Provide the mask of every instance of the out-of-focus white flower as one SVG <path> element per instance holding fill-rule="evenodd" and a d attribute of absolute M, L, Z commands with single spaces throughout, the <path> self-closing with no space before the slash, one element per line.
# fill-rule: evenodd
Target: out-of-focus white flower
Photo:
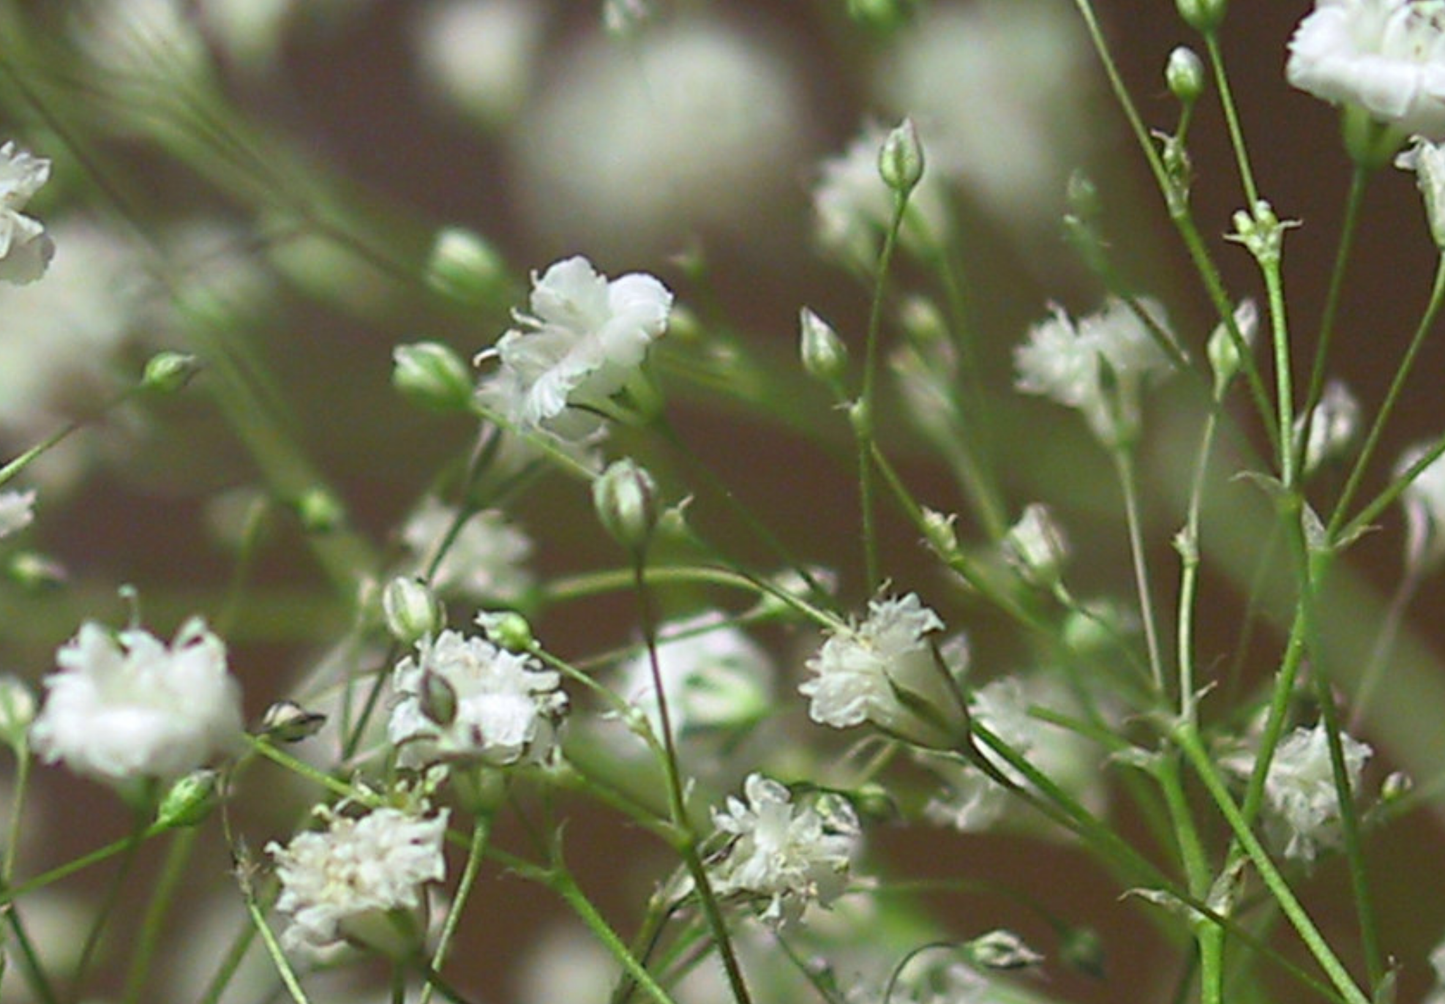
<path fill-rule="evenodd" d="M 441 880 L 445 873 L 443 846 L 448 812 L 422 819 L 395 808 L 379 808 L 356 820 L 323 807 L 317 813 L 327 824 L 327 830 L 297 834 L 286 847 L 271 841 L 265 850 L 274 858 L 282 889 L 276 908 L 291 918 L 281 938 L 286 949 L 319 952 L 345 942 L 397 953 L 415 949 L 424 932 L 424 884 Z"/>
<path fill-rule="evenodd" d="M 1341 811 L 1330 756 L 1327 732 L 1322 722 L 1312 728 L 1298 727 L 1277 746 L 1266 777 L 1263 822 L 1266 836 L 1284 857 L 1309 863 L 1313 861 L 1319 848 L 1337 847 L 1343 838 Z M 1351 791 L 1358 791 L 1360 775 L 1373 750 L 1368 746 L 1341 732 L 1343 757 Z M 1223 758 L 1220 763 L 1243 778 L 1253 772 L 1256 757 L 1252 752 Z"/>
<path fill-rule="evenodd" d="M 1102 811 L 1107 796 L 1099 764 L 1101 753 L 1097 746 L 1074 731 L 1031 716 L 1030 709 L 1037 706 L 1066 714 L 1078 714 L 1078 703 L 1064 687 L 1046 674 L 997 678 L 972 692 L 969 708 L 974 719 L 1025 758 L 1033 766 L 1091 810 Z M 977 768 L 931 757 L 924 760 L 944 781 L 944 789 L 927 804 L 926 815 L 934 821 L 968 833 L 986 830 L 1006 820 L 1024 823 L 1025 817 L 1007 819 L 1012 809 L 1025 807 L 1019 799 Z M 1020 785 L 1028 786 L 1024 776 L 980 742 L 979 749 L 999 771 Z"/>
<path fill-rule="evenodd" d="M 439 0 L 420 10 L 414 33 L 414 44 L 424 82 L 440 97 L 484 126 L 493 127 L 509 121 L 530 93 L 549 9 L 538 0 Z"/>
<path fill-rule="evenodd" d="M 679 737 L 704 730 L 734 728 L 756 722 L 768 710 L 775 670 L 767 653 L 739 628 L 726 625 L 723 614 L 713 611 L 662 627 L 656 653 L 673 732 Z M 617 691 L 645 715 L 655 735 L 661 736 L 661 723 L 650 658 L 644 651 L 622 667 Z"/>
<path fill-rule="evenodd" d="M 418 656 L 405 658 L 395 669 L 392 686 L 397 696 L 388 726 L 388 737 L 398 750 L 398 760 L 407 767 L 447 760 L 476 760 L 494 765 L 507 765 L 526 757 L 539 761 L 551 750 L 555 723 L 567 708 L 566 694 L 559 690 L 560 676 L 526 655 L 502 650 L 484 640 L 446 629 L 435 639 L 418 642 Z"/>
<path fill-rule="evenodd" d="M 1216 395 L 1221 395 L 1240 369 L 1244 360 L 1240 347 L 1232 336 L 1228 325 L 1221 321 L 1212 333 L 1207 343 L 1206 354 L 1213 371 Z M 1252 348 L 1257 337 L 1259 317 L 1258 308 L 1254 300 L 1247 297 L 1239 303 L 1232 315 L 1234 326 L 1246 350 Z"/>
<path fill-rule="evenodd" d="M 1405 564 L 1408 569 L 1422 571 L 1438 564 L 1445 556 L 1445 454 L 1424 467 L 1399 496 L 1406 520 Z M 1419 444 L 1408 449 L 1396 464 L 1395 476 L 1401 476 L 1428 452 L 1430 446 Z"/>
<path fill-rule="evenodd" d="M 0 538 L 4 538 L 28 526 L 34 520 L 34 504 L 37 494 L 35 490 L 26 491 L 0 491 Z"/>
<path fill-rule="evenodd" d="M 71 32 L 80 48 L 111 89 L 139 94 L 162 83 L 193 79 L 208 70 L 210 62 L 204 39 L 192 14 L 179 0 L 86 0 L 72 10 Z"/>
<path fill-rule="evenodd" d="M 534 275 L 530 315 L 517 314 L 519 327 L 506 332 L 491 351 L 499 360 L 499 370 L 484 379 L 478 390 L 479 399 L 522 428 L 545 429 L 567 440 L 581 439 L 599 429 L 600 419 L 585 408 L 600 409 L 637 374 L 651 342 L 663 334 L 674 297 L 655 276 L 634 272 L 610 281 L 579 255 L 553 264 L 540 276 Z"/>
<path fill-rule="evenodd" d="M 1054 317 L 1032 327 L 1027 342 L 1015 348 L 1016 388 L 1022 392 L 1046 396 L 1083 414 L 1096 436 L 1108 446 L 1127 441 L 1137 434 L 1141 418 L 1140 397 L 1146 383 L 1171 371 L 1171 362 L 1146 325 L 1124 301 L 1111 297 L 1099 313 L 1073 321 L 1060 306 L 1052 306 Z M 1139 300 L 1142 309 L 1164 333 L 1169 331 L 1163 308 L 1155 300 Z M 1103 367 L 1107 366 L 1113 377 L 1106 381 Z"/>
<path fill-rule="evenodd" d="M 1031 503 L 1026 507 L 1020 520 L 1009 529 L 1001 543 L 1005 559 L 1028 582 L 1048 586 L 1057 583 L 1069 553 L 1069 544 L 1061 526 L 1056 522 L 1049 508 L 1041 503 Z"/>
<path fill-rule="evenodd" d="M 717 831 L 730 835 L 726 851 L 708 867 L 718 896 L 740 895 L 767 899 L 761 918 L 775 925 L 796 920 L 810 901 L 827 906 L 845 890 L 850 864 L 860 838 L 860 827 L 851 806 L 842 797 L 825 793 L 809 805 L 795 804 L 787 787 L 753 772 L 744 783 L 746 802 L 730 796 L 724 809 L 712 812 Z"/>
<path fill-rule="evenodd" d="M 1445 139 L 1445 17 L 1438 4 L 1424 0 L 1317 0 L 1315 10 L 1305 17 L 1290 40 L 1286 76 L 1292 85 L 1330 102 L 1363 108 L 1372 118 L 1397 130 L 1401 135 L 1420 134 L 1434 140 Z"/>
<path fill-rule="evenodd" d="M 868 124 L 841 154 L 824 160 L 812 194 L 815 240 L 822 251 L 848 266 L 870 275 L 875 268 L 885 234 L 895 214 L 896 194 L 879 174 L 879 153 L 889 133 L 878 124 Z M 948 205 L 936 175 L 926 171 L 909 196 L 900 236 L 903 246 L 921 257 L 939 253 L 948 233 Z"/>
<path fill-rule="evenodd" d="M 473 514 L 463 523 L 430 580 L 433 588 L 442 593 L 455 592 L 470 599 L 515 602 L 531 588 L 533 580 L 526 563 L 532 552 L 532 541 L 521 529 L 508 522 L 504 513 L 496 510 L 485 510 Z M 457 510 L 429 496 L 419 505 L 402 529 L 402 540 L 421 565 L 429 563 L 436 547 L 442 543 L 457 514 Z"/>
<path fill-rule="evenodd" d="M 57 654 L 58 671 L 44 678 L 47 694 L 41 714 L 30 730 L 31 745 L 45 762 L 63 761 L 75 772 L 115 785 L 147 778 L 173 779 L 200 766 L 215 753 L 236 745 L 242 727 L 239 686 L 228 671 L 224 644 L 198 617 L 185 622 L 169 647 L 146 631 L 134 628 L 116 632 L 89 621 Z"/>
<path fill-rule="evenodd" d="M 1434 974 L 1434 984 L 1421 1004 L 1445 1004 L 1445 942 L 1441 942 L 1431 952 L 1428 960 Z"/>
<path fill-rule="evenodd" d="M 1325 387 L 1319 402 L 1312 411 L 1303 457 L 1304 473 L 1313 472 L 1324 462 L 1340 456 L 1349 449 L 1359 430 L 1360 405 L 1347 386 L 1341 380 L 1330 380 Z"/>
<path fill-rule="evenodd" d="M 535 233 L 564 233 L 589 247 L 637 255 L 639 249 L 671 249 L 699 229 L 747 236 L 750 245 L 776 238 L 776 213 L 786 209 L 796 171 L 807 151 L 810 121 L 792 57 L 756 10 L 748 21 L 686 15 L 652 25 L 622 45 L 598 32 L 574 50 L 558 53 L 548 87 L 527 111 L 527 128 L 511 131 L 514 174 L 522 186 L 518 203 Z"/>
<path fill-rule="evenodd" d="M 959 182 L 975 194 L 979 207 L 1010 224 L 1055 224 L 1062 212 L 1066 175 L 1087 158 L 1090 146 L 1100 135 L 1088 41 L 1071 13 L 1054 5 L 1003 0 L 986 0 L 965 5 L 934 5 L 895 38 L 887 55 L 876 65 L 873 88 L 881 101 L 894 112 L 915 118 L 926 142 L 931 173 Z"/>
<path fill-rule="evenodd" d="M 1395 160 L 1396 167 L 1416 172 L 1418 186 L 1425 206 L 1427 222 L 1434 242 L 1438 248 L 1445 252 L 1445 147 L 1417 136 L 1412 146 L 1400 154 Z"/>
<path fill-rule="evenodd" d="M 815 675 L 798 688 L 810 701 L 809 716 L 817 722 L 841 729 L 870 721 L 886 732 L 923 746 L 953 748 L 967 730 L 960 695 L 950 675 L 953 669 L 941 664 L 927 635 L 944 627 L 944 622 L 913 593 L 900 598 L 870 601 L 867 620 L 832 632 L 818 653 L 806 665 Z"/>
<path fill-rule="evenodd" d="M 54 251 L 54 245 L 41 223 L 21 212 L 29 200 L 50 177 L 50 161 L 36 157 L 17 147 L 13 141 L 0 145 L 0 279 L 17 284 L 30 283 L 43 275 Z"/>

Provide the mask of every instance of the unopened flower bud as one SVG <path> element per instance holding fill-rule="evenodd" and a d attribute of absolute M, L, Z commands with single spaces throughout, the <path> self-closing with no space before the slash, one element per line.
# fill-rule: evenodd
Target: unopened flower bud
<path fill-rule="evenodd" d="M 282 700 L 274 703 L 264 713 L 261 723 L 261 733 L 272 740 L 287 743 L 295 743 L 315 735 L 324 725 L 327 717 L 323 714 L 309 711 L 295 701 Z"/>
<path fill-rule="evenodd" d="M 925 541 L 940 559 L 947 561 L 957 556 L 960 549 L 954 524 L 957 516 L 950 514 L 946 514 L 924 507 L 922 511 L 922 522 Z"/>
<path fill-rule="evenodd" d="M 426 268 L 425 279 L 428 286 L 438 293 L 460 302 L 470 304 L 486 301 L 505 279 L 506 269 L 502 258 L 492 245 L 479 234 L 461 227 L 447 227 L 437 232 Z"/>
<path fill-rule="evenodd" d="M 1181 17 L 1189 26 L 1206 35 L 1214 33 L 1222 22 L 1227 11 L 1227 0 L 1176 0 L 1177 9 Z"/>
<path fill-rule="evenodd" d="M 316 488 L 305 493 L 295 501 L 295 508 L 302 525 L 309 532 L 322 534 L 332 532 L 342 525 L 345 519 L 345 511 L 340 501 L 327 490 Z"/>
<path fill-rule="evenodd" d="M 922 177 L 924 169 L 924 151 L 915 125 L 911 118 L 906 118 L 886 136 L 879 153 L 879 173 L 886 184 L 900 195 L 907 196 L 917 185 Z"/>
<path fill-rule="evenodd" d="M 1360 417 L 1360 404 L 1343 382 L 1336 379 L 1327 382 L 1319 402 L 1310 414 L 1308 433 L 1303 452 L 1303 469 L 1305 474 L 1311 474 L 1322 464 L 1347 452 L 1359 431 Z"/>
<path fill-rule="evenodd" d="M 398 346 L 393 350 L 392 384 L 410 400 L 425 407 L 442 412 L 467 410 L 475 389 L 474 377 L 464 360 L 450 347 L 438 342 L 426 341 Z"/>
<path fill-rule="evenodd" d="M 483 630 L 488 639 L 505 650 L 518 653 L 531 651 L 536 644 L 532 630 L 526 618 L 514 611 L 490 612 L 483 611 L 477 614 L 475 621 Z"/>
<path fill-rule="evenodd" d="M 889 32 L 907 22 L 913 6 L 911 0 L 847 0 L 847 14 L 854 22 L 869 28 Z"/>
<path fill-rule="evenodd" d="M 57 561 L 39 553 L 26 550 L 11 555 L 5 566 L 5 576 L 27 591 L 36 592 L 61 586 L 68 582 L 69 576 L 67 569 Z"/>
<path fill-rule="evenodd" d="M 1060 939 L 1059 957 L 1067 966 L 1099 979 L 1105 978 L 1105 952 L 1102 940 L 1097 932 L 1091 927 L 1073 927 L 1064 932 Z"/>
<path fill-rule="evenodd" d="M 1414 782 L 1410 775 L 1397 771 L 1389 774 L 1381 784 L 1380 795 L 1381 804 L 1389 804 L 1402 798 L 1413 790 Z"/>
<path fill-rule="evenodd" d="M 17 751 L 24 745 L 27 732 L 36 714 L 36 702 L 33 693 L 25 683 L 13 675 L 0 676 L 0 741 Z"/>
<path fill-rule="evenodd" d="M 979 967 L 1001 970 L 1011 970 L 1035 966 L 1042 962 L 1044 957 L 1027 946 L 1019 936 L 1009 931 L 999 929 L 987 933 L 967 943 L 966 952 L 970 960 Z"/>
<path fill-rule="evenodd" d="M 420 681 L 419 706 L 422 713 L 426 718 L 438 725 L 444 727 L 451 725 L 455 721 L 458 710 L 458 698 L 455 688 L 439 673 L 427 670 L 423 673 Z"/>
<path fill-rule="evenodd" d="M 162 351 L 151 357 L 147 362 L 144 369 L 141 384 L 147 390 L 162 394 L 172 394 L 181 390 L 202 368 L 200 360 L 194 355 L 171 351 Z"/>
<path fill-rule="evenodd" d="M 421 580 L 406 576 L 398 576 L 389 581 L 382 592 L 381 603 L 387 629 L 396 640 L 409 646 L 424 637 L 434 636 L 445 620 L 441 604 L 431 589 Z"/>
<path fill-rule="evenodd" d="M 625 547 L 636 550 L 645 546 L 659 517 L 658 488 L 651 475 L 628 457 L 610 465 L 593 483 L 592 491 L 595 510 L 601 523 L 611 536 Z"/>
<path fill-rule="evenodd" d="M 1169 55 L 1165 71 L 1165 78 L 1169 90 L 1180 103 L 1187 107 L 1194 105 L 1205 90 L 1206 83 L 1205 69 L 1199 56 L 1191 49 L 1185 46 L 1178 46 Z"/>
<path fill-rule="evenodd" d="M 218 802 L 219 773 L 211 769 L 200 769 L 187 774 L 176 781 L 160 800 L 156 815 L 156 825 L 165 828 L 192 827 L 204 821 Z"/>
<path fill-rule="evenodd" d="M 1221 394 L 1237 373 L 1243 360 L 1239 347 L 1226 324 L 1222 323 L 1216 327 L 1207 344 L 1207 354 L 1214 376 L 1215 395 Z M 1253 346 L 1258 331 L 1258 310 L 1254 299 L 1244 299 L 1233 312 L 1234 326 L 1246 348 Z"/>
<path fill-rule="evenodd" d="M 942 312 L 934 301 L 922 295 L 908 295 L 901 301 L 898 311 L 898 322 L 908 339 L 918 345 L 931 346 L 948 340 L 949 325 Z"/>
<path fill-rule="evenodd" d="M 1427 220 L 1432 238 L 1437 247 L 1445 252 L 1445 145 L 1433 143 L 1416 136 L 1413 146 L 1395 158 L 1395 166 L 1415 171 L 1417 183 L 1424 202 Z"/>
<path fill-rule="evenodd" d="M 847 348 L 833 328 L 810 308 L 804 306 L 800 313 L 800 353 L 805 371 L 814 378 L 832 387 L 837 386 L 847 369 Z"/>
<path fill-rule="evenodd" d="M 1034 503 L 1027 506 L 1019 522 L 1009 529 L 1002 542 L 1004 558 L 1026 582 L 1039 586 L 1050 587 L 1058 583 L 1069 549 L 1068 541 L 1046 505 Z"/>

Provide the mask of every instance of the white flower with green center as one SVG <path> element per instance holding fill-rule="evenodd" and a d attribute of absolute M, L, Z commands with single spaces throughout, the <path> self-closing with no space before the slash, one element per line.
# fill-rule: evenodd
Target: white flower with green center
<path fill-rule="evenodd" d="M 30 283 L 43 275 L 54 251 L 54 245 L 41 223 L 21 212 L 29 200 L 48 180 L 50 173 L 50 161 L 32 156 L 9 141 L 0 146 L 0 279 L 19 284 Z"/>
<path fill-rule="evenodd" d="M 0 491 L 0 539 L 17 532 L 30 524 L 34 518 L 34 504 L 37 493 L 33 490 L 26 491 Z"/>
<path fill-rule="evenodd" d="M 1435 140 L 1445 139 L 1445 4 L 1435 0 L 1317 0 L 1315 10 L 1301 22 L 1290 42 L 1286 75 L 1291 84 L 1327 101 L 1361 108 L 1372 118 L 1404 134 L 1420 134 Z"/>
<path fill-rule="evenodd" d="M 599 411 L 608 412 L 609 399 L 621 391 L 638 373 L 650 344 L 665 332 L 673 298 L 671 292 L 654 276 L 634 272 L 609 281 L 585 258 L 577 256 L 553 264 L 539 278 L 534 273 L 530 315 L 516 314 L 520 327 L 508 331 L 486 355 L 498 358 L 500 368 L 479 385 L 478 399 L 523 429 L 543 429 L 567 440 L 579 440 L 599 430 Z"/>
<path fill-rule="evenodd" d="M 761 918 L 777 926 L 797 919 L 810 901 L 827 907 L 846 887 L 850 864 L 860 838 L 859 823 L 849 803 L 837 795 L 823 795 L 807 806 L 794 803 L 788 788 L 755 772 L 744 781 L 745 801 L 729 796 L 725 809 L 712 812 L 717 831 L 730 836 L 725 852 L 709 866 L 714 891 L 720 896 L 743 896 L 767 899 Z"/>
<path fill-rule="evenodd" d="M 274 859 L 282 890 L 276 908 L 291 918 L 281 938 L 286 949 L 317 953 L 347 942 L 400 955 L 418 946 L 424 933 L 424 884 L 445 878 L 443 844 L 447 820 L 446 810 L 429 818 L 419 818 L 395 808 L 379 808 L 356 820 L 323 807 L 317 814 L 327 822 L 327 830 L 299 833 L 284 847 L 273 841 L 265 849 Z"/>
<path fill-rule="evenodd" d="M 498 766 L 514 763 L 525 757 L 540 761 L 552 747 L 556 722 L 567 708 L 566 694 L 559 690 L 560 674 L 544 668 L 532 657 L 500 649 L 487 641 L 447 630 L 434 640 L 422 639 L 416 656 L 406 658 L 396 668 L 392 682 L 396 698 L 388 726 L 388 738 L 398 749 L 398 760 L 404 766 L 418 766 L 445 760 L 475 760 Z"/>
<path fill-rule="evenodd" d="M 115 785 L 146 778 L 173 779 L 202 765 L 214 754 L 238 744 L 242 727 L 239 686 L 227 669 L 225 644 L 197 617 L 184 623 L 170 647 L 143 630 L 132 628 L 117 633 L 90 621 L 57 654 L 58 671 L 46 677 L 47 698 L 30 734 L 32 746 L 45 762 L 63 761 L 75 772 Z"/>

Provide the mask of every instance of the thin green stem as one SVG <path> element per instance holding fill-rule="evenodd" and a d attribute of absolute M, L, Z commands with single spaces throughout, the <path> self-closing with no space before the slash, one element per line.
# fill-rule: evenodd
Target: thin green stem
<path fill-rule="evenodd" d="M 1224 66 L 1223 56 L 1216 32 L 1212 30 L 1204 33 L 1206 47 L 1230 140 L 1247 205 L 1253 206 L 1260 200 L 1249 159 L 1247 146 L 1240 123 L 1228 76 Z"/>
<path fill-rule="evenodd" d="M 478 815 L 474 821 L 472 838 L 464 868 L 433 953 L 428 973 L 435 977 L 445 962 L 458 926 L 462 912 L 475 883 L 491 831 L 491 817 L 486 815 Z M 430 977 L 421 992 L 419 1004 L 429 1004 L 435 983 Z"/>
<path fill-rule="evenodd" d="M 1200 900 L 1209 901 L 1213 877 L 1191 808 L 1182 786 L 1177 762 L 1171 754 L 1161 754 L 1155 771 L 1174 827 L 1178 848 L 1191 895 Z M 1199 952 L 1200 1004 L 1223 1004 L 1224 952 L 1224 930 L 1210 919 L 1190 918 Z"/>
<path fill-rule="evenodd" d="M 1145 548 L 1136 474 L 1132 452 L 1128 447 L 1119 447 L 1112 452 L 1125 503 L 1125 509 L 1135 583 L 1138 597 L 1152 681 L 1160 696 L 1166 694 L 1164 667 L 1156 623 Z M 1180 694 L 1180 700 L 1186 700 L 1188 695 Z"/>
<path fill-rule="evenodd" d="M 566 870 L 554 870 L 544 876 L 543 881 L 560 896 L 610 952 L 639 987 L 658 1004 L 675 1004 L 672 998 L 645 967 L 635 958 L 626 945 L 600 914 Z"/>
<path fill-rule="evenodd" d="M 137 853 L 148 829 L 138 825 L 123 846 L 123 853 L 118 867 L 110 882 L 85 938 L 74 972 L 73 988 L 74 1000 L 79 1001 L 84 990 L 85 979 L 107 924 L 119 901 L 120 894 L 135 862 Z"/>
<path fill-rule="evenodd" d="M 1286 308 L 1280 264 L 1278 258 L 1269 258 L 1260 262 L 1268 300 L 1276 384 L 1275 396 L 1277 412 L 1280 479 L 1287 490 L 1294 490 L 1297 480 L 1297 461 L 1293 435 L 1294 415 L 1292 364 Z"/>
<path fill-rule="evenodd" d="M 1219 402 L 1217 398 L 1207 415 L 1192 475 L 1185 527 L 1175 541 L 1181 557 L 1180 592 L 1178 603 L 1177 644 L 1178 697 L 1181 714 L 1194 716 L 1196 687 L 1194 653 L 1194 625 L 1199 576 L 1201 511 L 1208 467 L 1218 426 Z"/>
<path fill-rule="evenodd" d="M 199 832 L 198 828 L 190 827 L 175 831 L 159 878 L 150 896 L 149 901 L 132 954 L 122 997 L 123 1004 L 137 1004 L 141 999 L 164 928 L 169 910 L 176 900 L 176 890 L 186 877 L 187 868 Z"/>
<path fill-rule="evenodd" d="M 261 938 L 283 985 L 296 1004 L 310 1004 L 296 974 L 283 949 L 269 925 L 247 882 L 242 882 L 245 905 L 254 929 Z"/>

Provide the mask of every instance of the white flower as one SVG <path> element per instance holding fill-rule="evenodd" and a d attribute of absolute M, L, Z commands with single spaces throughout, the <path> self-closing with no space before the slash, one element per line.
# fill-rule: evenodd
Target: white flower
<path fill-rule="evenodd" d="M 1170 360 L 1145 324 L 1125 302 L 1111 297 L 1099 313 L 1073 321 L 1058 305 L 1052 306 L 1053 318 L 1033 326 L 1027 343 L 1015 348 L 1016 388 L 1022 392 L 1043 395 L 1081 412 L 1100 441 L 1113 445 L 1133 437 L 1141 420 L 1139 396 L 1146 382 L 1171 370 Z M 1169 331 L 1162 306 L 1145 298 L 1139 305 L 1162 331 Z M 1107 393 L 1101 368 L 1106 364 L 1113 372 L 1113 393 Z"/>
<path fill-rule="evenodd" d="M 503 651 L 484 639 L 467 637 L 448 629 L 437 638 L 418 643 L 418 656 L 405 658 L 395 669 L 393 687 L 397 697 L 388 726 L 388 737 L 398 748 L 399 762 L 409 767 L 446 759 L 476 759 L 495 765 L 511 764 L 526 756 L 541 760 L 551 747 L 555 721 L 565 710 L 567 701 L 557 672 L 544 669 L 528 655 Z"/>
<path fill-rule="evenodd" d="M 431 578 L 431 586 L 440 593 L 455 592 L 470 599 L 515 602 L 530 590 L 533 579 L 525 564 L 532 551 L 532 541 L 522 530 L 508 522 L 504 513 L 496 510 L 484 510 L 471 515 L 461 526 Z M 419 505 L 402 530 L 402 540 L 423 566 L 430 562 L 434 549 L 442 543 L 457 514 L 457 510 L 429 496 Z"/>
<path fill-rule="evenodd" d="M 1439 4 L 1430 0 L 1317 0 L 1316 9 L 1303 20 L 1290 41 L 1286 76 L 1291 84 L 1327 101 L 1363 108 L 1371 117 L 1405 134 L 1418 133 L 1435 140 L 1445 139 L 1445 18 Z"/>
<path fill-rule="evenodd" d="M 1424 467 L 1399 496 L 1406 518 L 1406 542 L 1405 551 L 1406 567 L 1418 571 L 1437 565 L 1445 556 L 1445 454 Z M 1408 449 L 1396 464 L 1395 476 L 1401 476 L 1425 455 L 1430 447 L 1420 444 Z"/>
<path fill-rule="evenodd" d="M 421 9 L 414 37 L 422 77 L 438 95 L 485 126 L 502 125 L 518 111 L 530 91 L 543 38 L 547 9 L 533 0 L 441 0 Z"/>
<path fill-rule="evenodd" d="M 731 835 L 725 854 L 709 866 L 713 884 L 718 896 L 742 895 L 768 898 L 768 904 L 760 916 L 774 925 L 796 920 L 809 901 L 827 906 L 844 891 L 851 859 L 858 845 L 860 830 L 856 816 L 846 800 L 836 795 L 822 795 L 812 805 L 796 806 L 787 787 L 753 772 L 744 783 L 746 803 L 730 795 L 724 810 L 712 812 L 717 831 Z"/>
<path fill-rule="evenodd" d="M 1047 586 L 1057 583 L 1070 550 L 1066 535 L 1046 505 L 1032 502 L 1025 508 L 1020 520 L 1009 529 L 1001 543 L 1004 558 L 1027 582 Z"/>
<path fill-rule="evenodd" d="M 815 223 L 815 239 L 823 252 L 864 273 L 871 274 L 876 266 L 885 233 L 894 216 L 896 195 L 879 174 L 879 152 L 888 134 L 883 127 L 871 123 L 849 145 L 843 153 L 823 161 L 812 195 Z M 942 189 L 932 174 L 927 171 L 910 195 L 900 235 L 903 246 L 922 257 L 939 251 L 944 243 L 948 227 L 948 208 Z"/>
<path fill-rule="evenodd" d="M 1036 706 L 1072 715 L 1079 714 L 1078 704 L 1067 690 L 1051 677 L 1042 674 L 997 678 L 971 693 L 970 709 L 973 719 L 1001 739 L 1041 773 L 1094 812 L 1102 811 L 1107 793 L 1099 767 L 1100 753 L 1098 746 L 1071 730 L 1035 717 L 1029 711 Z M 928 756 L 924 762 L 939 775 L 945 787 L 931 799 L 924 811 L 929 819 L 965 832 L 984 831 L 1004 821 L 1026 822 L 1026 817 L 1010 818 L 1010 810 L 1024 805 L 1016 796 L 975 767 Z M 981 743 L 977 745 L 1000 772 L 1020 785 L 1027 785 L 1026 777 Z"/>
<path fill-rule="evenodd" d="M 1348 387 L 1341 380 L 1333 379 L 1326 384 L 1319 402 L 1311 413 L 1303 457 L 1304 473 L 1314 472 L 1322 463 L 1345 454 L 1359 431 L 1360 405 Z"/>
<path fill-rule="evenodd" d="M 136 627 L 115 633 L 93 622 L 84 623 L 75 637 L 56 654 L 59 670 L 43 680 L 48 692 L 41 715 L 31 729 L 31 744 L 46 763 L 62 760 L 75 772 L 114 784 L 146 778 L 173 779 L 200 766 L 214 753 L 235 745 L 242 727 L 239 686 L 227 670 L 225 644 L 196 617 L 182 625 L 171 647 Z"/>
<path fill-rule="evenodd" d="M 757 721 L 768 710 L 774 672 L 768 654 L 741 630 L 725 624 L 723 614 L 713 611 L 662 627 L 657 652 L 663 689 L 674 734 L 680 737 L 699 730 L 737 727 Z M 650 657 L 644 652 L 623 666 L 618 691 L 645 715 L 655 735 L 661 736 L 661 722 Z"/>
<path fill-rule="evenodd" d="M 521 428 L 546 429 L 570 441 L 582 438 L 599 428 L 598 416 L 582 409 L 601 409 L 638 371 L 652 341 L 664 334 L 673 298 L 671 292 L 653 276 L 635 272 L 610 281 L 585 258 L 577 256 L 552 264 L 542 276 L 533 275 L 532 315 L 516 315 L 520 328 L 507 331 L 492 350 L 501 367 L 480 385 L 478 397 Z"/>
<path fill-rule="evenodd" d="M 30 283 L 43 275 L 54 251 L 54 244 L 41 223 L 21 212 L 29 200 L 50 177 L 50 161 L 36 157 L 18 148 L 13 141 L 0 145 L 0 279 L 19 284 Z"/>
<path fill-rule="evenodd" d="M 318 813 L 328 824 L 327 830 L 297 834 L 285 848 L 273 841 L 265 849 L 275 859 L 282 890 L 276 908 L 291 917 L 281 941 L 286 948 L 318 952 L 347 941 L 379 948 L 414 948 L 425 924 L 404 922 L 409 914 L 413 922 L 424 907 L 424 884 L 444 878 L 443 843 L 447 820 L 446 810 L 429 818 L 418 818 L 395 808 L 377 808 L 359 820 L 343 816 L 323 807 Z"/>
<path fill-rule="evenodd" d="M 26 491 L 0 491 L 0 538 L 4 538 L 28 526 L 34 520 L 34 504 L 36 497 L 36 490 Z"/>
<path fill-rule="evenodd" d="M 811 699 L 809 715 L 816 722 L 841 729 L 870 721 L 887 732 L 921 745 L 952 748 L 966 729 L 960 698 L 947 669 L 941 665 L 926 634 L 944 628 L 943 621 L 913 593 L 902 598 L 870 601 L 867 620 L 834 631 L 806 666 L 817 675 L 801 684 L 799 692 Z"/>
<path fill-rule="evenodd" d="M 1340 808 L 1328 746 L 1328 734 L 1322 722 L 1312 728 L 1298 727 L 1278 745 L 1265 781 L 1264 827 L 1266 836 L 1284 857 L 1309 863 L 1314 860 L 1318 849 L 1338 846 L 1342 839 Z M 1347 776 L 1351 791 L 1358 791 L 1360 774 L 1372 751 L 1370 747 L 1342 733 L 1340 737 Z M 1223 759 L 1222 764 L 1243 778 L 1253 772 L 1256 757 L 1251 752 Z"/>

